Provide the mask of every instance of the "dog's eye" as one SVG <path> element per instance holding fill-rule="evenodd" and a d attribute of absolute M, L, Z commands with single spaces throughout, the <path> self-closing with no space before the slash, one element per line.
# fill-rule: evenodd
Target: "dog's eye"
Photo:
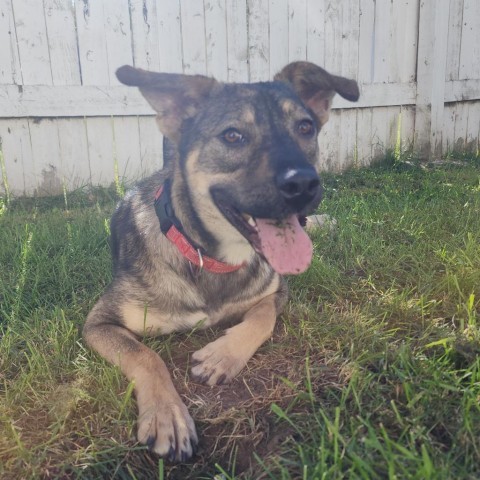
<path fill-rule="evenodd" d="M 314 125 L 312 121 L 308 119 L 303 119 L 305 120 L 302 120 L 298 123 L 297 130 L 300 134 L 305 136 L 309 136 L 313 134 L 315 129 Z"/>
<path fill-rule="evenodd" d="M 245 142 L 245 138 L 239 131 L 234 128 L 230 128 L 226 130 L 221 135 L 224 141 L 229 144 L 238 144 L 243 143 Z"/>

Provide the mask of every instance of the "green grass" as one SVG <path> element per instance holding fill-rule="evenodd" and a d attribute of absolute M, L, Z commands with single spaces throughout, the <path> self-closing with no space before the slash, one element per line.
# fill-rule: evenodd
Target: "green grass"
<path fill-rule="evenodd" d="M 262 348 L 233 386 L 209 388 L 193 385 L 188 376 L 188 354 L 215 334 L 211 331 L 148 341 L 165 358 L 196 422 L 203 447 L 198 458 L 184 467 L 167 465 L 135 442 L 135 406 L 131 387 L 119 372 L 84 347 L 79 333 L 87 313 L 111 278 L 107 223 L 116 201 L 114 189 L 68 194 L 68 211 L 64 199 L 13 200 L 0 210 L 0 478 L 114 478 L 125 479 L 176 478 L 330 479 L 475 479 L 480 477 L 480 158 L 466 156 L 456 163 L 427 167 L 392 159 L 372 168 L 325 176 L 326 193 L 320 211 L 335 217 L 338 223 L 336 230 L 314 233 L 315 257 L 311 268 L 302 276 L 290 278 L 291 299 L 271 341 Z"/>

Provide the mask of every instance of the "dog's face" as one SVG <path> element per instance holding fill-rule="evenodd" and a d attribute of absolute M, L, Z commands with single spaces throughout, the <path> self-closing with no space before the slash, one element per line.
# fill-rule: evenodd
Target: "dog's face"
<path fill-rule="evenodd" d="M 317 137 L 322 125 L 327 121 L 332 97 L 337 92 L 351 100 L 358 99 L 358 88 L 355 82 L 331 75 L 315 65 L 305 62 L 296 62 L 285 67 L 275 78 L 274 82 L 251 84 L 223 84 L 207 77 L 154 73 L 123 66 L 118 72 L 119 79 L 126 84 L 139 86 L 142 93 L 158 113 L 158 123 L 164 134 L 177 145 L 179 159 L 173 170 L 186 187 L 189 205 L 195 210 L 197 223 L 216 241 L 215 253 L 227 262 L 238 263 L 251 257 L 254 251 L 263 255 L 278 273 L 299 273 L 308 267 L 312 253 L 311 243 L 300 225 L 301 218 L 310 213 L 318 206 L 321 198 L 321 187 L 317 169 L 318 146 Z"/>

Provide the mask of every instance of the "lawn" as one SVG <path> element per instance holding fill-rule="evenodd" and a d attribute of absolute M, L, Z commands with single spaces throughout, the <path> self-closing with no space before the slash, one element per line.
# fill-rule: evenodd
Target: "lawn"
<path fill-rule="evenodd" d="M 84 347 L 80 333 L 87 313 L 111 278 L 108 238 L 109 219 L 117 200 L 115 189 L 82 190 L 60 198 L 12 200 L 0 204 L 0 477 L 6 479 L 58 478 L 173 479 L 201 478 L 304 479 L 478 479 L 480 470 L 480 157 L 465 156 L 439 164 L 425 165 L 391 159 L 369 169 L 354 169 L 341 175 L 324 175 L 325 199 L 319 210 L 335 218 L 338 226 L 313 233 L 316 255 L 307 273 L 289 279 L 290 301 L 277 326 L 272 340 L 262 347 L 239 377 L 231 385 L 208 388 L 190 381 L 188 373 L 189 355 L 220 333 L 214 329 L 147 341 L 166 360 L 176 384 L 196 423 L 201 440 L 199 455 L 186 465 L 169 465 L 135 442 L 135 404 L 131 387 L 119 372 Z"/>

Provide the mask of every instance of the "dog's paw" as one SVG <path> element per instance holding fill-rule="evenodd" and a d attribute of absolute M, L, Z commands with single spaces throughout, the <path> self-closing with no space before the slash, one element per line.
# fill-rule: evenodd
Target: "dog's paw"
<path fill-rule="evenodd" d="M 166 403 L 156 402 L 146 406 L 139 406 L 138 433 L 137 435 L 139 442 L 145 444 L 154 452 L 170 461 L 179 461 L 183 462 L 187 460 L 195 454 L 198 443 L 198 439 L 194 423 L 186 407 L 182 402 L 176 403 Z"/>
<path fill-rule="evenodd" d="M 229 382 L 232 379 L 241 371 L 249 359 L 251 355 L 243 355 L 241 345 L 233 345 L 228 335 L 226 335 L 210 343 L 192 355 L 192 365 L 191 372 L 193 379 L 201 383 L 205 383 L 209 385 L 218 385 Z M 232 351 L 235 351 L 235 355 L 233 355 Z"/>

